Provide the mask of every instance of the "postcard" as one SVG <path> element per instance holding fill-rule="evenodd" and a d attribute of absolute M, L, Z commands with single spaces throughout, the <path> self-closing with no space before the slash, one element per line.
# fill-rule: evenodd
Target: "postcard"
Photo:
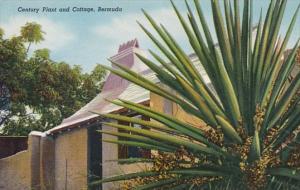
<path fill-rule="evenodd" d="M 300 189 L 300 134 L 300 44 L 300 20 L 299 16 L 300 2 L 296 0 L 151 0 L 85 0 L 0 0 L 0 190 L 122 190 L 141 189 L 226 190 Z"/>

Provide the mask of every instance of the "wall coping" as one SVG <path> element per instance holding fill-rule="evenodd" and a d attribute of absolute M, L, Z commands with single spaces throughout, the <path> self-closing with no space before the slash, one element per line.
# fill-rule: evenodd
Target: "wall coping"
<path fill-rule="evenodd" d="M 47 136 L 46 133 L 37 131 L 33 131 L 29 133 L 29 136 L 35 136 L 46 137 Z"/>

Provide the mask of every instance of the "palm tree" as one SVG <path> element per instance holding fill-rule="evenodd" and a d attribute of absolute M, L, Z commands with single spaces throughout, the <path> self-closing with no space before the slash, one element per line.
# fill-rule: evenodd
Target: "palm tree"
<path fill-rule="evenodd" d="M 194 64 L 173 37 L 164 26 L 155 22 L 147 12 L 143 11 L 146 17 L 164 43 L 147 30 L 143 25 L 139 24 L 146 33 L 161 51 L 162 56 L 150 51 L 157 63 L 138 54 L 137 55 L 157 76 L 161 83 L 177 92 L 171 93 L 160 85 L 153 82 L 117 63 L 113 63 L 118 69 L 104 66 L 107 70 L 175 103 L 188 113 L 202 120 L 209 129 L 203 130 L 164 113 L 158 112 L 148 107 L 124 100 L 114 100 L 112 103 L 150 117 L 152 121 L 144 121 L 134 118 L 112 114 L 102 115 L 107 118 L 141 124 L 154 130 L 137 129 L 124 125 L 109 122 L 105 124 L 114 128 L 126 130 L 134 133 L 101 131 L 118 137 L 127 137 L 125 141 L 108 139 L 104 141 L 149 149 L 159 151 L 149 159 L 128 159 L 127 162 L 153 162 L 152 170 L 109 177 L 93 184 L 125 180 L 134 184 L 134 189 L 162 189 L 166 188 L 177 189 L 296 189 L 300 189 L 300 159 L 299 146 L 300 138 L 298 134 L 300 122 L 300 98 L 299 94 L 300 82 L 300 73 L 290 83 L 286 82 L 296 62 L 297 41 L 289 56 L 283 61 L 282 57 L 285 50 L 299 11 L 298 7 L 281 42 L 278 36 L 287 0 L 271 0 L 265 18 L 261 11 L 255 37 L 252 33 L 253 1 L 244 0 L 242 12 L 238 0 L 232 1 L 224 0 L 224 12 L 222 12 L 219 0 L 211 0 L 214 25 L 218 46 L 216 46 L 199 2 L 194 0 L 195 14 L 187 1 L 188 22 L 172 2 L 176 14 L 189 40 L 190 44 L 209 77 L 214 89 L 209 88 Z M 165 56 L 168 60 L 161 58 Z"/>
<path fill-rule="evenodd" d="M 21 35 L 27 43 L 28 41 L 29 43 L 27 49 L 27 54 L 32 43 L 39 43 L 39 42 L 44 40 L 43 34 L 46 33 L 41 30 L 41 25 L 34 22 L 30 22 L 32 23 L 26 23 L 21 29 Z"/>

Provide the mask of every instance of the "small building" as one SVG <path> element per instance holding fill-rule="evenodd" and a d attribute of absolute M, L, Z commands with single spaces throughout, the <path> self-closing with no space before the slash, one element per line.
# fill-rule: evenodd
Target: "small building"
<path fill-rule="evenodd" d="M 60 125 L 45 132 L 31 132 L 28 138 L 28 149 L 8 157 L 0 159 L 0 189 L 9 190 L 27 190 L 31 189 L 40 190 L 81 190 L 88 189 L 88 184 L 97 179 L 119 174 L 137 171 L 146 165 L 128 164 L 122 164 L 112 161 L 120 158 L 137 157 L 145 157 L 150 156 L 150 152 L 120 145 L 112 144 L 104 142 L 100 139 L 113 139 L 117 138 L 106 134 L 101 134 L 96 130 L 117 130 L 101 124 L 106 119 L 90 111 L 102 114 L 109 113 L 116 113 L 133 117 L 139 117 L 146 120 L 150 119 L 143 116 L 110 103 L 106 99 L 112 100 L 118 98 L 127 100 L 148 106 L 156 110 L 170 114 L 197 127 L 201 124 L 201 120 L 187 114 L 177 105 L 163 98 L 125 80 L 113 74 L 109 74 L 101 92 L 90 102 L 68 118 L 64 119 Z M 148 79 L 159 84 L 159 81 L 154 73 L 145 66 L 137 57 L 135 53 L 146 54 L 140 47 L 136 39 L 120 45 L 117 54 L 111 57 L 113 61 L 123 65 L 141 74 Z M 207 84 L 211 89 L 211 85 L 208 77 L 195 55 L 190 55 L 190 59 L 194 62 L 197 68 Z M 108 183 L 89 189 L 102 190 L 118 189 L 119 183 Z M 134 126 L 129 123 L 125 123 L 133 127 L 143 127 L 141 126 Z"/>

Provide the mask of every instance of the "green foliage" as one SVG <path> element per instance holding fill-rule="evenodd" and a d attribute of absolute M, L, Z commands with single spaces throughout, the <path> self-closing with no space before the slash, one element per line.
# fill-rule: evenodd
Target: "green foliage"
<path fill-rule="evenodd" d="M 160 40 L 148 31 L 144 26 L 140 25 L 145 32 L 162 52 L 162 58 L 154 52 L 150 52 L 159 65 L 141 55 L 137 55 L 147 66 L 155 72 L 160 82 L 174 91 L 172 93 L 159 85 L 121 65 L 114 63 L 115 68 L 105 67 L 109 71 L 134 83 L 177 104 L 186 112 L 202 120 L 206 125 L 200 123 L 197 127 L 179 120 L 173 116 L 158 112 L 148 107 L 124 100 L 114 100 L 112 103 L 149 117 L 156 121 L 145 122 L 139 121 L 135 118 L 110 114 L 102 115 L 108 118 L 135 123 L 141 123 L 153 130 L 137 129 L 111 122 L 104 124 L 125 131 L 131 131 L 133 135 L 122 132 L 100 131 L 115 136 L 126 136 L 128 140 L 124 141 L 107 139 L 103 141 L 146 148 L 159 151 L 158 155 L 163 153 L 158 162 L 155 154 L 151 159 L 154 167 L 148 171 L 107 178 L 93 184 L 115 181 L 129 180 L 133 184 L 129 189 L 240 189 L 300 189 L 298 170 L 300 166 L 299 142 L 300 108 L 300 72 L 295 76 L 290 83 L 286 82 L 290 75 L 296 63 L 295 58 L 299 40 L 286 58 L 282 60 L 290 36 L 296 21 L 299 5 L 289 25 L 282 42 L 278 39 L 280 27 L 287 2 L 287 0 L 271 1 L 265 17 L 261 15 L 255 37 L 252 34 L 253 1 L 244 0 L 242 12 L 238 1 L 223 0 L 225 9 L 221 11 L 220 0 L 211 0 L 211 5 L 215 31 L 209 29 L 201 5 L 198 0 L 194 0 L 195 13 L 186 0 L 188 20 L 185 19 L 172 2 L 176 14 L 195 53 L 206 72 L 215 90 L 210 89 L 196 68 L 198 63 L 192 62 L 188 56 L 164 26 L 155 22 L 150 15 L 143 11 L 146 17 L 159 36 Z M 218 47 L 211 36 L 216 32 Z M 156 163 L 160 163 L 160 167 L 155 167 Z M 133 163 L 144 162 L 137 160 Z"/>
<path fill-rule="evenodd" d="M 105 75 L 105 70 L 98 65 L 94 69 L 91 74 L 83 73 L 82 69 L 78 66 L 71 66 L 64 62 L 58 62 L 51 60 L 49 49 L 40 49 L 35 51 L 30 58 L 27 53 L 29 47 L 25 48 L 25 43 L 39 43 L 43 38 L 40 25 L 35 23 L 27 23 L 21 30 L 21 36 L 13 37 L 9 39 L 0 39 L 0 81 L 9 89 L 11 102 L 8 115 L 3 120 L 0 124 L 2 128 L 2 134 L 7 135 L 27 135 L 30 131 L 35 130 L 44 131 L 53 127 L 61 123 L 62 119 L 68 117 L 87 103 L 100 92 L 102 85 L 102 81 Z"/>
<path fill-rule="evenodd" d="M 1 27 L 0 30 L 0 36 L 1 40 L 4 34 L 4 31 Z"/>
<path fill-rule="evenodd" d="M 21 27 L 21 35 L 26 42 L 30 42 L 37 43 L 43 40 L 44 40 L 43 33 L 44 33 L 41 28 L 41 25 L 34 22 L 29 22 L 31 23 L 26 23 L 25 26 Z"/>
<path fill-rule="evenodd" d="M 27 48 L 27 52 L 28 52 L 30 47 L 32 43 L 39 43 L 39 42 L 44 40 L 43 34 L 46 33 L 42 31 L 41 26 L 41 25 L 34 22 L 29 22 L 31 23 L 26 23 L 25 26 L 21 27 L 21 35 L 25 42 L 29 42 L 29 44 Z"/>

